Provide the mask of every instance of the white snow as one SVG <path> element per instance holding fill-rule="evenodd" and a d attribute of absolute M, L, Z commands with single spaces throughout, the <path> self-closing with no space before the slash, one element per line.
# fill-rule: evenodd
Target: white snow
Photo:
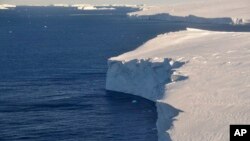
<path fill-rule="evenodd" d="M 250 84 L 250 33 L 238 32 L 222 32 L 208 31 L 196 29 L 188 29 L 183 31 L 160 35 L 135 50 L 110 59 L 106 87 L 109 90 L 118 91 L 138 95 L 157 102 L 158 119 L 157 125 L 159 141 L 163 141 L 170 140 L 169 137 L 174 141 L 229 141 L 229 124 L 250 124 Z"/>
<path fill-rule="evenodd" d="M 103 7 L 98 7 L 93 5 L 87 4 L 74 4 L 76 5 L 72 5 L 72 7 L 77 7 L 78 10 L 115 10 L 115 8 Z"/>
<path fill-rule="evenodd" d="M 86 6 L 81 8 L 83 9 L 81 10 L 94 10 L 98 9 L 94 6 Z M 78 9 L 79 9 L 79 8 L 78 7 Z"/>
<path fill-rule="evenodd" d="M 15 5 L 5 4 L 0 4 L 0 10 L 4 10 L 12 8 L 13 8 L 17 7 Z"/>
<path fill-rule="evenodd" d="M 139 8 L 141 10 L 140 8 L 144 6 L 142 5 L 124 5 L 118 4 L 102 5 L 98 5 L 82 4 L 74 4 L 76 5 L 72 5 L 72 7 L 77 7 L 78 10 L 114 10 L 118 7 L 126 7 L 135 8 Z"/>
<path fill-rule="evenodd" d="M 186 0 L 185 2 L 176 4 L 169 4 L 158 6 L 145 7 L 143 11 L 134 12 L 129 14 L 130 16 L 134 16 L 142 18 L 148 18 L 152 19 L 152 18 L 169 20 L 173 20 L 182 21 L 201 22 L 205 20 L 206 23 L 209 19 L 214 21 L 219 20 L 220 23 L 227 23 L 229 22 L 235 24 L 249 24 L 250 22 L 250 4 L 249 0 L 211 0 L 207 1 L 203 0 L 199 1 Z M 226 19 L 228 20 L 221 21 L 221 19 L 212 19 L 215 18 L 229 18 L 230 20 Z M 164 15 L 163 13 L 168 14 L 174 17 L 169 17 L 168 15 Z M 203 18 L 207 18 L 206 19 L 197 19 L 197 17 Z"/>
<path fill-rule="evenodd" d="M 71 4 L 73 5 L 69 4 L 61 3 L 55 3 L 57 4 L 47 5 L 41 5 L 37 4 L 27 5 L 24 6 L 31 6 L 48 7 L 52 6 L 55 7 L 75 7 L 79 10 L 114 10 L 119 7 L 124 7 L 137 8 L 141 10 L 143 10 L 143 7 L 145 7 L 145 5 L 130 5 L 114 4 L 107 4 L 99 5 L 83 4 Z M 11 8 L 15 8 L 16 6 L 17 5 L 4 4 L 0 4 L 0 10 L 10 9 Z"/>
<path fill-rule="evenodd" d="M 73 7 L 77 7 L 78 10 L 94 10 L 98 9 L 94 6 L 89 4 L 76 4 L 74 5 L 70 5 Z"/>
<path fill-rule="evenodd" d="M 136 8 L 140 8 L 145 6 L 147 5 L 140 4 L 142 5 L 138 5 L 124 4 L 111 4 L 108 6 L 117 7 L 127 7 Z"/>
<path fill-rule="evenodd" d="M 70 5 L 68 4 L 53 4 L 53 6 L 58 7 L 70 7 Z"/>
<path fill-rule="evenodd" d="M 4 10 L 9 9 L 5 7 L 0 5 L 0 10 Z"/>
<path fill-rule="evenodd" d="M 171 140 L 176 141 L 229 141 L 229 124 L 249 124 L 250 122 L 250 88 L 250 51 L 250 33 L 236 32 L 217 32 L 194 29 L 188 29 L 185 31 L 160 35 L 135 50 L 110 59 L 106 88 L 110 90 L 123 92 L 141 96 L 156 102 L 158 117 L 157 123 L 158 137 L 158 141 L 167 141 Z M 187 1 L 184 3 L 172 5 L 144 7 L 142 11 L 131 13 L 129 15 L 136 18 L 155 19 L 174 21 L 233 24 L 250 24 L 250 4 L 248 0 L 242 0 L 238 1 L 230 0 L 193 1 Z"/>

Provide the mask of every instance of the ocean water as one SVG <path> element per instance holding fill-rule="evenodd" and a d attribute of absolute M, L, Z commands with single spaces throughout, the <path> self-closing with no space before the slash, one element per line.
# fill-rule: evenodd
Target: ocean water
<path fill-rule="evenodd" d="M 109 58 L 134 49 L 148 40 L 159 34 L 174 31 L 184 30 L 187 26 L 189 27 L 225 31 L 250 31 L 250 26 L 211 25 L 206 24 L 182 23 L 158 21 L 150 21 L 128 18 L 125 13 L 137 10 L 130 8 L 118 8 L 117 10 L 91 11 L 81 11 L 71 8 L 39 7 L 17 7 L 16 9 L 10 10 L 0 10 L 0 141 L 58 141 L 157 141 L 156 121 L 157 115 L 154 103 L 145 99 L 129 95 L 113 92 L 109 92 L 105 91 L 105 83 L 107 68 L 107 59 Z"/>
<path fill-rule="evenodd" d="M 180 23 L 172 22 L 139 20 L 127 18 L 126 13 L 137 10 L 132 8 L 118 8 L 117 10 L 87 11 L 81 11 L 71 8 L 39 7 L 17 7 L 16 9 L 8 10 L 0 10 L 0 141 L 58 141 L 157 141 L 156 123 L 157 115 L 154 103 L 145 99 L 129 95 L 125 95 L 120 93 L 105 91 L 105 83 L 107 68 L 107 58 L 132 50 L 159 34 L 174 31 L 183 30 L 188 27 L 225 31 L 250 31 L 250 26 L 213 25 L 209 24 Z"/>
<path fill-rule="evenodd" d="M 7 141 L 46 141 L 50 140 L 57 141 L 153 141 L 157 141 L 156 120 L 156 110 L 153 102 L 135 96 L 123 95 L 119 93 L 105 91 L 105 83 L 108 58 L 134 49 L 148 40 L 159 34 L 171 31 L 176 31 L 186 29 L 183 24 L 168 23 L 163 21 L 147 21 L 131 19 L 126 16 L 126 13 L 137 9 L 123 8 L 112 11 L 81 11 L 71 8 L 35 7 L 18 7 L 13 10 L 6 10 L 0 11 L 0 140 Z"/>

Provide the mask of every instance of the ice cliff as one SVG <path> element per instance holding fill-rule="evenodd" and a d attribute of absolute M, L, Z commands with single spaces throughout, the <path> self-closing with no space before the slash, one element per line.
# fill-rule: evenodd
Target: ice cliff
<path fill-rule="evenodd" d="M 107 75 L 106 88 L 109 90 L 119 91 L 121 92 L 133 94 L 141 96 L 151 100 L 155 101 L 160 98 L 163 90 L 161 89 L 165 83 L 169 82 L 170 80 L 171 75 L 172 71 L 171 69 L 170 60 L 168 59 L 133 59 L 135 60 L 125 61 L 109 60 L 108 63 L 109 68 L 108 71 Z"/>
<path fill-rule="evenodd" d="M 158 137 L 158 141 L 184 141 L 225 141 L 229 140 L 229 136 L 228 132 L 230 124 L 250 124 L 250 98 L 249 94 L 250 90 L 250 61 L 246 61 L 250 59 L 250 33 L 238 32 L 220 32 L 195 29 L 189 29 L 182 31 L 159 35 L 133 51 L 109 59 L 108 63 L 109 67 L 107 77 L 106 89 L 121 92 L 138 95 L 156 102 L 158 117 L 157 123 Z"/>
<path fill-rule="evenodd" d="M 157 122 L 158 134 L 159 139 L 166 141 L 170 140 L 169 134 L 166 131 L 171 127 L 172 123 L 173 117 L 177 116 L 180 111 L 163 102 L 160 101 L 164 95 L 166 89 L 165 86 L 166 84 L 170 83 L 186 78 L 186 77 L 179 75 L 175 73 L 174 69 L 179 67 L 185 63 L 176 61 L 167 58 L 163 59 L 159 58 L 154 58 L 152 59 L 136 59 L 128 61 L 122 61 L 109 59 L 108 63 L 108 67 L 109 67 L 107 75 L 106 88 L 108 90 L 116 91 L 126 93 L 137 95 L 156 102 L 157 109 L 158 113 L 158 118 Z"/>
<path fill-rule="evenodd" d="M 216 18 L 209 18 L 199 17 L 194 15 L 182 16 L 177 16 L 171 15 L 168 13 L 163 13 L 151 15 L 139 15 L 132 13 L 128 13 L 129 17 L 134 19 L 151 20 L 161 20 L 173 22 L 178 22 L 193 23 L 197 23 L 214 24 L 225 24 L 240 25 L 249 24 L 250 22 L 249 20 L 237 18 L 226 17 Z"/>
<path fill-rule="evenodd" d="M 144 6 L 143 10 L 137 12 L 129 13 L 129 16 L 144 19 L 148 19 L 174 21 L 188 22 L 205 23 L 209 23 L 232 24 L 250 24 L 250 4 L 249 0 L 213 0 L 205 1 L 191 0 L 187 0 L 180 3 L 170 4 L 166 3 L 159 6 Z"/>

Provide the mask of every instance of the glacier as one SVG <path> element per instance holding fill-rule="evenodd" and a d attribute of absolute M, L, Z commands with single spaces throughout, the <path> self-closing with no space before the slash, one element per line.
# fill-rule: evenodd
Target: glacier
<path fill-rule="evenodd" d="M 180 140 L 205 141 L 225 141 L 229 140 L 228 130 L 230 124 L 246 124 L 250 123 L 250 97 L 249 93 L 250 89 L 250 61 L 250 33 L 244 32 L 221 32 L 187 28 L 187 30 L 160 35 L 134 50 L 109 59 L 106 86 L 107 90 L 122 92 L 137 95 L 149 99 L 156 102 L 158 117 L 157 121 L 158 139 L 160 141 Z"/>
<path fill-rule="evenodd" d="M 250 124 L 250 84 L 250 48 L 250 33 L 244 32 L 222 32 L 188 28 L 184 31 L 175 32 L 159 35 L 134 50 L 109 59 L 108 63 L 109 67 L 107 72 L 106 89 L 121 92 L 138 95 L 156 102 L 158 117 L 157 122 L 158 140 L 163 141 L 229 141 L 229 124 Z M 250 23 L 250 4 L 248 0 L 242 0 L 238 1 L 230 0 L 192 1 L 188 0 L 186 2 L 156 6 L 143 6 L 140 11 L 134 12 L 127 14 L 132 18 L 137 18 L 151 20 L 161 20 L 187 22 L 213 24 L 227 24 L 242 25 Z"/>
<path fill-rule="evenodd" d="M 250 24 L 250 17 L 249 13 L 250 5 L 249 0 L 241 0 L 237 1 L 233 0 L 211 0 L 207 1 L 193 0 L 188 0 L 178 3 L 174 3 L 169 4 L 169 3 L 158 6 L 144 6 L 141 11 L 132 12 L 128 14 L 129 16 L 144 19 L 164 20 L 171 21 L 191 22 L 198 23 L 209 23 L 232 24 Z"/>

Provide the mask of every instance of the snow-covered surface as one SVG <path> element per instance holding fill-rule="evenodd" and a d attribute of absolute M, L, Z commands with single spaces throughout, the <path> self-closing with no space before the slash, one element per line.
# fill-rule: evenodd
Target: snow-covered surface
<path fill-rule="evenodd" d="M 35 4 L 31 5 L 21 5 L 24 6 L 31 6 L 48 7 L 52 7 L 50 6 L 57 7 L 74 7 L 78 9 L 79 10 L 114 10 L 118 7 L 123 7 L 138 8 L 139 10 L 143 10 L 144 5 L 126 5 L 112 4 L 106 5 L 108 4 L 100 5 L 83 4 L 71 4 L 57 3 L 59 4 L 45 5 L 38 5 L 40 4 L 34 5 Z M 15 5 L 3 4 L 1 5 L 0 3 L 0 9 L 6 9 L 16 7 Z"/>
<path fill-rule="evenodd" d="M 143 10 L 143 7 L 145 7 L 145 5 L 129 5 L 113 4 L 109 4 L 99 5 L 83 4 L 72 4 L 71 6 L 71 4 L 57 3 L 59 4 L 45 5 L 34 4 L 30 5 L 21 5 L 24 6 L 33 6 L 46 7 L 50 6 L 57 7 L 74 7 L 78 9 L 79 10 L 114 10 L 119 7 L 123 7 L 136 8 L 140 10 Z M 16 6 L 17 5 L 4 4 L 0 4 L 0 10 L 6 9 L 15 8 Z"/>
<path fill-rule="evenodd" d="M 170 140 L 169 135 L 173 141 L 229 141 L 229 124 L 249 124 L 250 122 L 250 61 L 250 33 L 238 32 L 222 32 L 208 31 L 196 29 L 188 29 L 185 31 L 163 34 L 149 41 L 134 51 L 129 52 L 109 59 L 109 69 L 107 75 L 107 80 L 106 89 L 123 92 L 141 96 L 157 102 L 158 119 L 157 125 L 159 141 L 166 141 Z"/>
<path fill-rule="evenodd" d="M 103 5 L 98 5 L 82 4 L 74 4 L 76 5 L 72 5 L 72 7 L 77 7 L 78 10 L 114 10 L 118 7 L 126 7 L 135 8 L 139 8 L 141 10 L 140 8 L 144 6 L 142 5 L 121 5 L 117 4 Z"/>
<path fill-rule="evenodd" d="M 142 9 L 143 5 L 122 5 L 114 4 L 106 5 L 108 4 L 103 5 L 99 5 L 83 4 L 75 4 L 71 5 L 65 4 L 54 4 L 51 6 L 60 7 L 75 7 L 79 10 L 114 10 L 119 7 L 125 7 L 134 8 L 138 8 L 140 10 L 144 10 Z"/>
<path fill-rule="evenodd" d="M 15 5 L 5 4 L 0 4 L 0 10 L 4 10 L 12 8 L 13 8 L 17 7 Z"/>
<path fill-rule="evenodd" d="M 83 7 L 77 7 L 79 11 L 80 10 L 94 10 L 98 9 L 94 6 L 85 6 Z"/>
<path fill-rule="evenodd" d="M 163 16 L 165 15 L 162 16 L 162 13 L 166 13 L 172 16 L 183 17 L 184 19 L 182 20 L 186 21 L 188 16 L 193 15 L 191 16 L 206 18 L 230 18 L 232 19 L 232 23 L 237 24 L 249 24 L 250 22 L 250 4 L 249 0 L 215 0 L 203 1 L 205 0 L 198 1 L 194 1 L 188 0 L 184 2 L 176 4 L 169 4 L 158 6 L 145 7 L 144 10 L 128 14 L 131 16 L 137 16 L 145 18 L 150 18 L 148 17 L 154 18 L 153 14 L 154 15 L 161 14 L 161 15 L 156 17 L 157 18 L 165 19 L 169 20 L 169 17 Z M 192 23 L 196 21 L 191 19 Z"/>
<path fill-rule="evenodd" d="M 70 5 L 68 4 L 53 4 L 53 6 L 58 7 L 70 7 Z"/>

